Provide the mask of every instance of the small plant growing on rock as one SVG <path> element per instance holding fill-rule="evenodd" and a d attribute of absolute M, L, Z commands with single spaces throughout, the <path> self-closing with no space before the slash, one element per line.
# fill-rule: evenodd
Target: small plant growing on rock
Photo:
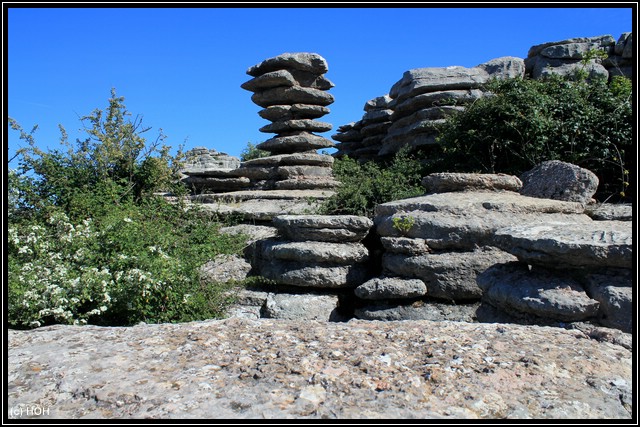
<path fill-rule="evenodd" d="M 402 216 L 396 217 L 392 217 L 393 227 L 404 235 L 406 235 L 415 224 L 415 218 L 411 216 L 407 215 L 406 216 Z"/>

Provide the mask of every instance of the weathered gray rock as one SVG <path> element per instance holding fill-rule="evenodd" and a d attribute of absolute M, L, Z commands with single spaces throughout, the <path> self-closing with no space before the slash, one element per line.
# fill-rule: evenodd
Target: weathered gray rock
<path fill-rule="evenodd" d="M 263 118 L 271 121 L 286 120 L 309 119 L 319 118 L 329 113 L 329 109 L 326 107 L 317 105 L 299 104 L 295 104 L 291 105 L 273 105 L 259 111 L 258 114 Z"/>
<path fill-rule="evenodd" d="M 429 193 L 439 193 L 472 190 L 505 190 L 517 192 L 522 187 L 522 183 L 518 177 L 505 174 L 489 174 L 467 173 L 433 173 L 423 178 L 422 184 Z"/>
<path fill-rule="evenodd" d="M 393 124 L 389 130 L 389 136 L 403 133 L 407 133 L 415 128 L 416 124 L 428 121 L 440 122 L 439 120 L 447 118 L 460 112 L 464 111 L 464 107 L 458 106 L 437 106 L 433 107 L 430 107 L 419 110 L 409 116 L 394 120 Z"/>
<path fill-rule="evenodd" d="M 376 322 L 356 320 L 345 323 L 308 321 L 227 319 L 179 324 L 141 325 L 128 328 L 60 325 L 29 331 L 7 330 L 7 408 L 26 407 L 22 415 L 8 409 L 8 419 L 34 418 L 38 421 L 87 418 L 102 419 L 302 419 L 468 419 L 633 419 L 634 352 L 578 330 L 530 326 L 439 321 Z M 31 405 L 41 405 L 51 412 L 38 418 Z"/>
<path fill-rule="evenodd" d="M 335 86 L 334 84 L 323 76 L 315 73 L 297 70 L 288 70 L 282 69 L 263 74 L 242 84 L 241 88 L 249 91 L 256 92 L 276 87 L 289 87 L 296 86 L 309 87 L 324 90 L 328 90 Z"/>
<path fill-rule="evenodd" d="M 277 155 L 264 157 L 248 160 L 242 163 L 242 166 L 267 166 L 271 167 L 278 166 L 304 165 L 317 166 L 332 166 L 335 160 L 332 156 L 313 152 L 305 152 L 301 153 L 297 153 Z"/>
<path fill-rule="evenodd" d="M 422 280 L 427 285 L 427 296 L 454 301 L 480 299 L 482 292 L 476 282 L 476 276 L 494 264 L 516 261 L 515 257 L 505 252 L 492 248 L 484 248 L 470 252 L 456 252 L 434 253 L 413 256 L 400 254 L 387 253 L 383 254 L 382 263 L 383 271 L 390 275 L 406 278 L 416 278 Z"/>
<path fill-rule="evenodd" d="M 563 45 L 579 43 L 597 43 L 600 47 L 615 46 L 615 39 L 610 35 L 601 35 L 603 36 L 573 38 L 565 40 L 552 42 L 548 42 L 541 44 L 532 46 L 529 50 L 527 57 L 533 57 L 539 55 L 543 50 L 556 45 Z"/>
<path fill-rule="evenodd" d="M 564 321 L 579 321 L 595 317 L 599 308 L 599 302 L 588 297 L 582 286 L 574 278 L 560 274 L 556 271 L 551 272 L 538 268 L 530 269 L 526 264 L 515 262 L 499 265 L 494 265 L 477 276 L 477 282 L 483 293 L 482 298 L 491 304 L 504 310 L 508 313 L 513 312 L 531 313 L 537 316 Z"/>
<path fill-rule="evenodd" d="M 263 258 L 268 259 L 275 259 L 301 262 L 311 265 L 317 263 L 328 263 L 344 265 L 349 265 L 353 263 L 361 263 L 367 261 L 369 257 L 368 250 L 364 245 L 357 243 L 336 243 L 309 241 L 299 242 L 286 242 L 275 240 L 261 241 L 259 250 Z"/>
<path fill-rule="evenodd" d="M 635 306 L 633 303 L 633 287 L 631 270 L 619 271 L 605 271 L 601 273 L 587 274 L 584 286 L 589 296 L 600 303 L 600 311 L 598 314 L 598 319 L 601 324 L 613 328 L 619 329 L 625 332 L 633 333 L 633 313 Z"/>
<path fill-rule="evenodd" d="M 254 93 L 251 98 L 254 103 L 263 108 L 275 105 L 310 104 L 315 105 L 326 106 L 334 102 L 334 97 L 330 94 L 320 89 L 301 87 L 297 85 L 292 87 L 278 87 Z"/>
<path fill-rule="evenodd" d="M 586 72 L 588 78 L 608 78 L 609 73 L 603 65 L 592 60 L 585 64 L 580 60 L 554 59 L 541 56 L 526 59 L 527 69 L 533 79 L 537 79 L 547 77 L 551 75 L 558 75 L 571 78 L 575 76 L 577 72 Z"/>
<path fill-rule="evenodd" d="M 579 203 L 525 197 L 509 191 L 499 192 L 476 191 L 478 192 L 467 192 L 440 193 L 381 204 L 376 207 L 375 225 L 379 235 L 385 237 L 404 237 L 424 239 L 426 244 L 433 249 L 460 249 L 469 250 L 477 246 L 492 246 L 496 230 L 502 228 L 525 223 L 530 224 L 572 223 L 580 224 L 593 222 L 587 215 L 576 214 L 583 211 Z M 404 220 L 411 226 L 405 230 L 398 229 L 395 221 Z"/>
<path fill-rule="evenodd" d="M 334 142 L 326 138 L 306 132 L 302 132 L 298 134 L 285 136 L 278 136 L 267 140 L 255 146 L 259 149 L 269 151 L 275 154 L 284 154 L 301 152 L 326 148 L 331 148 L 335 146 Z"/>
<path fill-rule="evenodd" d="M 201 266 L 199 271 L 201 280 L 206 283 L 210 284 L 238 282 L 245 280 L 248 276 L 252 266 L 244 259 L 236 255 L 232 255 L 220 254 L 210 261 Z"/>
<path fill-rule="evenodd" d="M 399 103 L 406 99 L 423 93 L 447 90 L 474 89 L 479 87 L 488 80 L 489 75 L 485 70 L 478 68 L 469 68 L 458 66 L 452 66 L 450 67 L 434 67 L 413 69 L 405 72 L 401 80 L 394 84 L 390 90 L 389 96 L 394 99 Z"/>
<path fill-rule="evenodd" d="M 366 102 L 364 106 L 364 111 L 367 112 L 380 109 L 387 109 L 392 101 L 391 96 L 390 98 L 388 94 L 386 95 L 374 98 Z"/>
<path fill-rule="evenodd" d="M 613 204 L 605 203 L 603 204 L 598 204 L 590 205 L 585 208 L 585 213 L 595 220 L 604 220 L 627 221 L 633 221 L 633 208 L 632 204 Z"/>
<path fill-rule="evenodd" d="M 278 166 L 275 170 L 276 176 L 284 179 L 300 177 L 332 177 L 332 171 L 331 167 L 325 166 L 318 166 L 298 165 L 293 166 Z"/>
<path fill-rule="evenodd" d="M 359 130 L 352 129 L 347 131 L 341 131 L 341 133 L 336 134 L 332 135 L 332 139 L 343 143 L 348 142 L 361 141 L 363 138 L 363 136 Z"/>
<path fill-rule="evenodd" d="M 180 171 L 185 174 L 203 174 L 207 173 L 212 176 L 224 176 L 227 172 L 240 166 L 240 159 L 225 153 L 221 153 L 213 149 L 208 149 L 204 147 L 196 147 L 185 153 L 185 162 Z"/>
<path fill-rule="evenodd" d="M 336 295 L 295 294 L 278 293 L 270 293 L 267 298 L 264 308 L 264 318 L 295 320 L 338 321 L 346 320 L 338 311 L 338 307 L 339 301 Z"/>
<path fill-rule="evenodd" d="M 314 132 L 325 132 L 331 130 L 332 124 L 309 119 L 299 119 L 297 120 L 290 120 L 276 121 L 259 129 L 260 132 L 269 133 L 283 133 L 299 131 Z"/>
<path fill-rule="evenodd" d="M 633 260 L 632 223 L 627 221 L 593 221 L 581 224 L 571 223 L 525 225 L 509 227 L 495 231 L 495 244 L 505 250 L 517 256 L 521 261 L 526 263 L 560 268 L 571 267 L 609 267 L 632 268 Z"/>
<path fill-rule="evenodd" d="M 543 162 L 531 170 L 522 174 L 521 178 L 523 185 L 520 193 L 527 196 L 577 202 L 585 204 L 589 202 L 596 191 L 599 183 L 598 177 L 592 172 L 588 170 L 572 164 L 556 160 L 552 160 Z"/>
<path fill-rule="evenodd" d="M 279 190 L 239 191 L 224 193 L 195 195 L 190 198 L 189 203 L 196 203 L 205 210 L 220 215 L 234 215 L 247 221 L 270 221 L 276 216 L 285 214 L 296 215 L 316 212 L 324 201 L 335 193 L 328 189 L 306 189 L 302 190 Z"/>
<path fill-rule="evenodd" d="M 508 56 L 506 57 L 502 57 L 490 60 L 477 66 L 479 68 L 485 71 L 493 78 L 506 79 L 519 78 L 523 78 L 525 74 L 525 64 L 523 58 Z"/>
<path fill-rule="evenodd" d="M 303 176 L 301 177 L 294 177 L 290 179 L 286 179 L 280 180 L 274 183 L 273 186 L 275 190 L 335 190 L 340 186 L 340 182 L 330 177 L 317 177 Z"/>
<path fill-rule="evenodd" d="M 374 123 L 379 123 L 383 122 L 390 121 L 394 110 L 386 109 L 374 109 L 367 112 L 363 115 L 361 120 L 364 127 Z"/>
<path fill-rule="evenodd" d="M 248 289 L 244 287 L 236 287 L 226 293 L 236 301 L 226 309 L 225 318 L 229 318 L 233 317 L 245 319 L 259 319 L 263 317 L 263 310 L 270 292 L 260 290 Z"/>
<path fill-rule="evenodd" d="M 339 266 L 331 265 L 312 265 L 302 262 L 295 262 L 276 260 L 269 260 L 271 261 L 261 263 L 259 267 L 260 275 L 279 284 L 301 287 L 320 288 L 351 288 L 359 285 L 365 282 L 369 277 L 368 269 L 364 265 L 360 264 L 343 265 Z"/>
<path fill-rule="evenodd" d="M 630 32 L 626 32 L 621 34 L 619 38 L 614 47 L 614 51 L 615 55 L 617 55 L 622 56 L 627 43 L 632 43 L 632 33 Z"/>
<path fill-rule="evenodd" d="M 483 91 L 476 89 L 470 90 L 450 90 L 431 92 L 425 93 L 411 97 L 396 105 L 393 110 L 392 120 L 396 120 L 408 116 L 420 110 L 436 106 L 455 105 L 465 105 L 483 96 Z"/>
<path fill-rule="evenodd" d="M 423 255 L 433 251 L 429 247 L 424 239 L 418 238 L 396 237 L 381 237 L 381 242 L 385 251 L 401 254 L 418 255 Z"/>
<path fill-rule="evenodd" d="M 319 215 L 281 215 L 273 219 L 273 224 L 285 237 L 294 241 L 302 241 L 309 240 L 329 242 L 358 242 L 364 239 L 373 225 L 373 221 L 366 217 L 349 215 L 337 215 L 333 216 Z"/>
<path fill-rule="evenodd" d="M 247 74 L 255 77 L 273 71 L 284 69 L 291 70 L 291 69 L 305 71 L 319 75 L 328 72 L 328 65 L 325 59 L 321 56 L 315 53 L 302 53 L 284 53 L 275 57 L 269 58 L 256 65 L 251 67 L 247 70 Z"/>
<path fill-rule="evenodd" d="M 360 298 L 374 300 L 386 299 L 409 298 L 419 297 L 427 294 L 427 288 L 423 281 L 418 279 L 405 279 L 394 277 L 384 277 L 380 278 L 374 278 L 358 286 L 354 291 L 355 295 Z"/>
<path fill-rule="evenodd" d="M 546 47 L 540 51 L 539 55 L 549 58 L 556 59 L 581 59 L 585 58 L 588 52 L 592 50 L 601 50 L 600 43 L 588 42 L 584 42 L 582 43 L 575 43 L 559 44 Z"/>
<path fill-rule="evenodd" d="M 222 192 L 242 190 L 248 188 L 251 184 L 249 178 L 245 177 L 228 177 L 222 178 L 207 176 L 199 176 L 188 176 L 181 181 L 186 184 L 188 188 L 193 189 L 197 192 L 205 191 Z"/>
<path fill-rule="evenodd" d="M 356 308 L 355 313 L 356 318 L 365 320 L 384 321 L 396 321 L 419 320 L 439 321 L 462 322 L 466 322 L 470 323 L 475 321 L 475 313 L 480 303 L 462 304 L 449 304 L 439 303 L 428 301 L 419 301 L 406 305 L 378 304 Z"/>

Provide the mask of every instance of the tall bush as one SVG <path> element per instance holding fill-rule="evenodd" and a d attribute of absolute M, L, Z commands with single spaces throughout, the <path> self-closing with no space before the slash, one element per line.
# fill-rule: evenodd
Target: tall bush
<path fill-rule="evenodd" d="M 444 170 L 492 173 L 499 172 L 518 175 L 545 160 L 563 160 L 591 170 L 599 177 L 600 185 L 596 198 L 622 200 L 629 196 L 630 171 L 636 170 L 631 154 L 633 150 L 631 85 L 628 79 L 616 76 L 610 85 L 605 79 L 567 78 L 553 75 L 541 80 L 516 78 L 492 81 L 485 86 L 488 95 L 476 101 L 463 112 L 449 119 L 442 129 L 439 137 L 444 159 L 440 167 Z"/>
<path fill-rule="evenodd" d="M 34 327 L 54 323 L 91 323 L 105 325 L 128 325 L 140 322 L 168 322 L 198 320 L 220 316 L 227 301 L 225 285 L 201 283 L 198 267 L 221 253 L 238 253 L 245 244 L 243 236 L 227 236 L 219 232 L 221 223 L 195 207 L 187 208 L 182 203 L 172 204 L 153 194 L 155 190 L 172 188 L 177 194 L 182 191 L 176 174 L 178 159 L 169 155 L 170 147 L 165 145 L 162 133 L 149 144 L 141 134 L 150 128 L 142 128 L 139 116 L 132 121 L 123 101 L 113 90 L 108 108 L 82 118 L 88 138 L 70 144 L 62 127 L 61 142 L 68 150 L 42 151 L 35 142 L 34 131 L 26 132 L 12 119 L 10 125 L 28 145 L 16 155 L 20 166 L 9 174 L 9 213 L 7 246 L 8 302 L 9 324 L 15 327 Z"/>

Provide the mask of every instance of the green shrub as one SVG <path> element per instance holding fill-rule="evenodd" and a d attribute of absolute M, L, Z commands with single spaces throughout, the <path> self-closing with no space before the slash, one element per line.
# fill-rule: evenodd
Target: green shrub
<path fill-rule="evenodd" d="M 609 85 L 605 80 L 578 78 L 573 80 L 557 76 L 551 76 L 542 80 L 516 78 L 489 82 L 485 88 L 491 94 L 476 101 L 462 113 L 450 118 L 442 128 L 439 138 L 444 155 L 440 168 L 446 171 L 521 174 L 545 160 L 559 160 L 576 164 L 592 171 L 599 177 L 600 185 L 596 197 L 603 199 L 616 195 L 624 199 L 629 181 L 629 169 L 633 169 L 632 158 L 626 154 L 633 148 L 631 89 L 629 80 L 618 76 Z"/>
<path fill-rule="evenodd" d="M 14 121 L 9 122 L 27 143 L 27 148 L 18 153 L 20 167 L 9 174 L 9 212 L 7 248 L 8 270 L 8 323 L 14 327 L 33 327 L 55 323 L 88 323 L 104 325 L 130 325 L 139 322 L 172 322 L 208 319 L 220 316 L 229 300 L 225 293 L 229 285 L 201 283 L 199 267 L 219 254 L 239 253 L 245 244 L 245 237 L 224 235 L 219 232 L 221 222 L 195 207 L 187 208 L 180 203 L 172 204 L 152 193 L 160 188 L 174 187 L 177 192 L 181 191 L 174 174 L 177 159 L 169 156 L 169 147 L 159 144 L 161 137 L 148 146 L 138 132 L 140 120 L 129 122 L 124 119 L 128 115 L 121 99 L 113 91 L 106 114 L 97 109 L 89 118 L 93 126 L 86 129 L 90 137 L 74 146 L 68 143 L 63 128 L 61 141 L 69 147 L 67 151 L 44 152 L 36 146 L 32 131 L 28 134 Z"/>
<path fill-rule="evenodd" d="M 382 203 L 417 196 L 424 193 L 421 181 L 423 174 L 423 167 L 421 163 L 410 155 L 407 149 L 403 149 L 394 156 L 392 160 L 381 164 L 371 161 L 360 163 L 348 157 L 337 159 L 333 166 L 334 175 L 341 183 L 335 195 L 329 198 L 322 206 L 322 212 L 326 214 L 349 214 L 373 217 L 375 206 Z"/>
<path fill-rule="evenodd" d="M 269 151 L 262 150 L 258 149 L 255 145 L 250 142 L 248 142 L 246 147 L 242 151 L 240 156 L 240 160 L 244 162 L 250 160 L 258 158 L 266 157 L 271 155 Z"/>

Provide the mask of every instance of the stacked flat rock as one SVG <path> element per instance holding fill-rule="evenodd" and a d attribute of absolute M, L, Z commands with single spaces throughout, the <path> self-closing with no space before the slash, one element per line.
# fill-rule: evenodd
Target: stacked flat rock
<path fill-rule="evenodd" d="M 269 190 L 290 190 L 333 189 L 339 184 L 332 177 L 332 156 L 317 154 L 318 149 L 330 148 L 335 145 L 332 141 L 314 134 L 328 131 L 332 128 L 331 124 L 316 120 L 330 112 L 326 106 L 334 102 L 333 96 L 326 91 L 335 85 L 323 75 L 328 71 L 327 60 L 314 53 L 286 53 L 269 59 L 249 68 L 246 73 L 254 77 L 240 86 L 244 89 L 253 92 L 252 101 L 263 108 L 258 115 L 272 123 L 260 128 L 261 132 L 277 134 L 276 136 L 257 145 L 257 148 L 272 153 L 269 157 L 246 161 L 233 173 L 237 175 L 249 178 L 254 188 Z"/>
<path fill-rule="evenodd" d="M 393 100 L 390 107 L 393 111 L 392 122 L 382 142 L 383 146 L 378 154 L 382 156 L 394 154 L 404 146 L 426 149 L 436 144 L 437 128 L 448 117 L 464 110 L 464 106 L 482 96 L 481 86 L 492 78 L 512 78 L 524 75 L 525 67 L 522 59 L 513 57 L 501 57 L 471 68 L 457 66 L 420 68 L 407 71 L 399 81 L 392 86 L 389 95 Z"/>
<path fill-rule="evenodd" d="M 574 38 L 555 42 L 549 42 L 531 47 L 525 60 L 526 73 L 533 78 L 541 78 L 553 74 L 571 77 L 578 70 L 585 70 L 591 78 L 602 76 L 608 79 L 609 73 L 602 60 L 598 58 L 590 59 L 585 66 L 582 62 L 590 50 L 602 50 L 608 55 L 615 54 L 616 40 L 610 35 L 601 35 L 603 36 Z M 624 53 L 625 37 L 621 42 L 621 46 L 618 50 L 621 54 Z M 609 63 L 611 69 L 616 59 L 612 59 Z M 627 58 L 631 53 L 627 51 Z"/>
<path fill-rule="evenodd" d="M 390 108 L 391 98 L 387 95 L 369 100 L 365 103 L 364 110 L 365 112 L 360 121 L 339 127 L 338 133 L 332 136 L 333 139 L 340 142 L 337 146 L 338 152 L 333 155 L 337 157 L 346 155 L 350 157 L 365 161 L 376 158 L 382 146 L 382 140 L 386 137 L 387 131 L 391 125 L 391 119 L 393 112 Z"/>
<path fill-rule="evenodd" d="M 279 230 L 279 238 L 269 239 L 259 241 L 253 265 L 258 275 L 274 281 L 279 285 L 295 286 L 299 288 L 326 289 L 352 288 L 362 283 L 367 279 L 369 254 L 367 248 L 361 243 L 374 223 L 366 217 L 345 215 L 339 216 L 307 215 L 284 215 L 274 218 L 273 225 Z"/>
<path fill-rule="evenodd" d="M 228 154 L 219 152 L 214 149 L 209 149 L 202 147 L 196 147 L 186 153 L 186 158 L 185 163 L 180 172 L 186 176 L 181 180 L 197 193 L 204 192 L 220 192 L 233 191 L 246 188 L 251 184 L 248 178 L 236 176 L 233 171 L 240 166 L 240 161 L 237 157 L 229 156 Z"/>
<path fill-rule="evenodd" d="M 496 244 L 495 231 L 506 227 L 527 224 L 591 224 L 591 218 L 583 214 L 584 208 L 580 203 L 529 197 L 521 195 L 517 192 L 522 184 L 517 177 L 501 175 L 457 174 L 433 174 L 422 180 L 431 194 L 377 205 L 374 222 L 384 248 L 382 259 L 382 275 L 355 289 L 356 296 L 371 302 L 357 309 L 356 316 L 365 319 L 394 320 L 422 318 L 469 321 L 474 320 L 484 293 L 475 278 L 493 265 L 518 261 L 517 257 Z"/>
<path fill-rule="evenodd" d="M 483 291 L 483 301 L 507 315 L 530 322 L 540 323 L 539 318 L 559 322 L 590 321 L 632 333 L 633 317 L 632 284 L 633 272 L 632 223 L 628 221 L 593 221 L 585 224 L 567 223 L 528 225 L 518 225 L 497 230 L 495 236 L 496 245 L 517 257 L 519 261 L 491 267 L 476 278 Z"/>

